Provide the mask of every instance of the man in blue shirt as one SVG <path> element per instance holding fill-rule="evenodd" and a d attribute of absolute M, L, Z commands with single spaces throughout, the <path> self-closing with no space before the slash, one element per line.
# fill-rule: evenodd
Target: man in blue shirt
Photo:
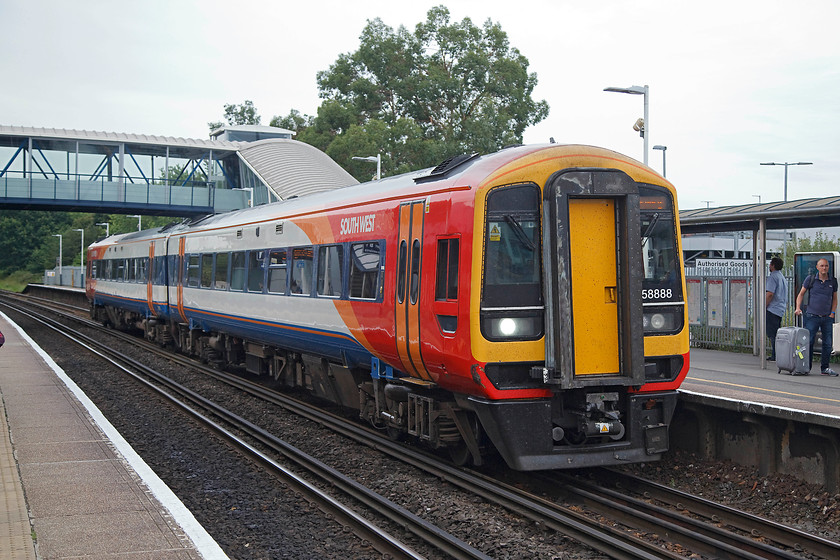
<path fill-rule="evenodd" d="M 810 331 L 810 344 L 809 365 L 812 365 L 812 359 L 817 330 L 822 333 L 821 371 L 822 375 L 839 376 L 829 366 L 829 361 L 832 349 L 833 335 L 833 327 L 837 302 L 837 294 L 838 286 L 836 278 L 828 276 L 829 266 L 827 259 L 818 259 L 817 266 L 818 274 L 807 276 L 796 299 L 795 315 L 802 315 L 801 305 L 806 291 L 809 291 L 809 299 L 804 318 L 804 327 Z"/>
<path fill-rule="evenodd" d="M 769 267 L 770 273 L 766 280 L 766 334 L 770 338 L 771 348 L 771 361 L 776 361 L 775 344 L 775 340 L 776 334 L 781 325 L 782 318 L 786 310 L 787 302 L 787 282 L 781 271 L 783 267 L 783 260 L 779 257 L 772 257 Z"/>

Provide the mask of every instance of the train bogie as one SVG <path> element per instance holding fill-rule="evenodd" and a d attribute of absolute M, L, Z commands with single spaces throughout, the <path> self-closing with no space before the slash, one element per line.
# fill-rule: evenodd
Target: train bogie
<path fill-rule="evenodd" d="M 554 145 L 511 148 L 488 156 L 456 158 L 434 169 L 205 219 L 166 229 L 112 237 L 90 247 L 92 315 L 118 326 L 140 327 L 148 338 L 220 366 L 230 364 L 358 410 L 360 417 L 396 437 L 412 437 L 431 447 L 447 449 L 458 462 L 480 463 L 484 452 L 493 447 L 516 469 L 560 468 L 655 460 L 667 449 L 667 434 L 678 387 L 688 368 L 688 344 L 677 209 L 673 187 L 647 167 L 615 153 L 591 147 Z"/>

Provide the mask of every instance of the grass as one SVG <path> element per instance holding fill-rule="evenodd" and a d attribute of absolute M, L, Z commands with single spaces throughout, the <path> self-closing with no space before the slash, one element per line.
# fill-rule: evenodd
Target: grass
<path fill-rule="evenodd" d="M 17 271 L 5 276 L 0 276 L 0 290 L 21 293 L 28 283 L 43 283 L 43 275 L 22 271 Z"/>

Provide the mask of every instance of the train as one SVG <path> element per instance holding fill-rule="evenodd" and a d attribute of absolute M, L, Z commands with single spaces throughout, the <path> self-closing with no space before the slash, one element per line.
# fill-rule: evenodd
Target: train
<path fill-rule="evenodd" d="M 613 465 L 660 460 L 669 447 L 669 428 L 677 402 L 677 391 L 689 368 L 689 342 L 676 188 L 663 177 L 634 159 L 601 147 L 553 144 L 511 146 L 489 155 L 463 154 L 428 169 L 133 233 L 111 235 L 87 248 L 87 291 L 92 319 L 120 329 L 140 329 L 147 339 L 220 367 L 234 366 L 347 407 L 394 439 L 409 439 L 448 455 L 459 465 L 481 465 L 500 455 L 511 469 L 524 471 Z"/>

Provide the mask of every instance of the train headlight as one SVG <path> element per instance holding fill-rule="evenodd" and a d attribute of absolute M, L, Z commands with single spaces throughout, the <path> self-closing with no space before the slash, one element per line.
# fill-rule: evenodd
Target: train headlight
<path fill-rule="evenodd" d="M 511 336 L 516 334 L 517 328 L 517 324 L 516 320 L 509 318 L 504 318 L 498 321 L 498 329 L 500 333 L 504 336 Z"/>
<path fill-rule="evenodd" d="M 528 316 L 522 315 L 518 316 L 494 315 L 483 315 L 481 319 L 481 327 L 482 333 L 488 340 L 495 341 L 530 340 L 539 339 L 543 334 L 543 321 L 542 312 L 538 315 L 532 315 Z"/>
<path fill-rule="evenodd" d="M 643 324 L 645 335 L 667 334 L 671 334 L 681 331 L 683 324 L 683 312 L 684 306 L 673 306 L 657 308 L 651 308 L 645 307 L 643 315 Z"/>

